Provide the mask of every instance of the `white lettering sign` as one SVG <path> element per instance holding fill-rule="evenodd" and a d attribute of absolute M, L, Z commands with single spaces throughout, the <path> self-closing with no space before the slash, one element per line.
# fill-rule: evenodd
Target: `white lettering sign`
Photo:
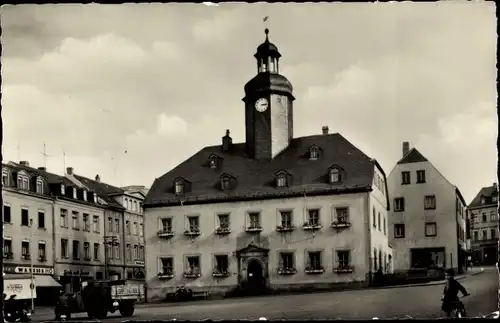
<path fill-rule="evenodd" d="M 44 275 L 52 275 L 54 274 L 54 270 L 55 269 L 51 268 L 33 267 L 33 274 Z M 16 267 L 15 269 L 15 273 L 31 274 L 31 267 Z"/>

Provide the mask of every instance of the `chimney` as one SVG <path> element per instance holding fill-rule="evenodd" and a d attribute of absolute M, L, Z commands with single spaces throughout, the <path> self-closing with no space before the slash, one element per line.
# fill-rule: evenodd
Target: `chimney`
<path fill-rule="evenodd" d="M 67 167 L 66 170 L 67 175 L 73 175 L 73 167 Z"/>
<path fill-rule="evenodd" d="M 24 166 L 28 166 L 29 168 L 29 162 L 27 161 L 20 161 L 19 164 Z"/>
<path fill-rule="evenodd" d="M 328 135 L 329 133 L 329 127 L 327 126 L 323 126 L 322 129 L 322 134 L 324 135 Z"/>
<path fill-rule="evenodd" d="M 38 167 L 38 170 L 42 171 L 46 171 L 46 167 Z"/>
<path fill-rule="evenodd" d="M 230 136 L 230 130 L 228 129 L 226 130 L 226 134 L 223 138 L 222 136 L 222 150 L 223 152 L 227 152 L 231 150 L 232 143 L 232 139 Z"/>
<path fill-rule="evenodd" d="M 100 176 L 97 174 L 95 177 L 95 181 L 98 182 L 100 182 Z"/>
<path fill-rule="evenodd" d="M 403 142 L 402 145 L 402 149 L 403 157 L 409 152 L 410 148 L 410 143 L 408 142 Z"/>

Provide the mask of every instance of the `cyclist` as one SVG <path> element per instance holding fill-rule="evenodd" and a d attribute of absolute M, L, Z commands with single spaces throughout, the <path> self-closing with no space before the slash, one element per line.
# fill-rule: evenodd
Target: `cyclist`
<path fill-rule="evenodd" d="M 446 283 L 443 291 L 442 304 L 442 309 L 446 314 L 448 318 L 450 317 L 452 312 L 460 302 L 458 296 L 458 292 L 460 292 L 465 296 L 469 295 L 464 287 L 454 278 L 455 274 L 454 270 L 451 268 L 445 271 Z"/>

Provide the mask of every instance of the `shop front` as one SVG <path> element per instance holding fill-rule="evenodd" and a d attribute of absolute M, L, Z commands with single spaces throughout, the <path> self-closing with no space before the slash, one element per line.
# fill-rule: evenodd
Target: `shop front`
<path fill-rule="evenodd" d="M 125 278 L 128 279 L 141 280 L 145 280 L 144 263 L 143 261 L 135 261 L 134 265 L 127 265 Z"/>
<path fill-rule="evenodd" d="M 63 286 L 65 293 L 74 293 L 81 290 L 82 282 L 90 280 L 96 279 L 97 276 L 101 276 L 104 269 L 96 266 L 83 266 L 62 264 L 58 264 L 56 267 L 56 276 L 59 282 Z"/>
<path fill-rule="evenodd" d="M 30 290 L 30 286 L 35 288 L 33 290 L 34 293 L 35 305 L 52 305 L 56 302 L 58 293 L 62 286 L 54 279 L 54 268 L 47 266 L 31 266 L 11 264 L 4 264 L 3 271 L 5 275 L 3 280 L 7 282 L 11 280 L 15 282 L 14 286 L 22 286 L 23 293 Z M 26 278 L 29 282 L 28 287 L 26 287 Z M 33 279 L 33 286 L 31 284 Z M 31 290 L 30 292 L 30 299 L 31 297 Z"/>

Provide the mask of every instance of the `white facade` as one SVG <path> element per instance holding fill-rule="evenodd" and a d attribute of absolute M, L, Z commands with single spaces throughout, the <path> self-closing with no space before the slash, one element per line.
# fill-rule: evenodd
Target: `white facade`
<path fill-rule="evenodd" d="M 370 237 L 369 225 L 372 204 L 377 204 L 382 214 L 386 215 L 384 207 L 385 203 L 379 192 L 321 196 L 214 204 L 184 206 L 147 209 L 145 214 L 146 224 L 146 277 L 148 289 L 148 299 L 152 300 L 165 298 L 166 293 L 175 291 L 177 286 L 184 285 L 194 290 L 210 288 L 210 292 L 227 292 L 238 285 L 238 277 L 244 269 L 240 265 L 235 252 L 257 240 L 268 246 L 269 254 L 267 267 L 269 286 L 276 289 L 288 289 L 299 288 L 306 285 L 323 286 L 336 283 L 366 282 L 370 266 L 370 254 L 368 248 L 376 246 L 388 254 L 392 251 L 388 248 L 387 237 L 377 232 Z M 320 274 L 313 274 L 306 272 L 309 260 L 309 252 L 320 252 L 321 265 L 325 271 Z M 194 278 L 185 278 L 183 274 L 186 270 L 187 257 L 199 257 L 200 277 Z M 213 277 L 217 255 L 226 255 L 228 260 L 228 277 Z M 337 221 L 335 211 L 339 208 L 348 208 L 349 228 L 333 228 L 331 224 Z M 305 230 L 303 226 L 307 221 L 309 210 L 319 210 L 321 229 L 315 230 Z M 290 232 L 278 232 L 277 228 L 281 223 L 281 211 L 288 211 L 292 213 L 291 222 L 296 228 Z M 282 266 L 281 253 L 291 253 L 295 273 L 288 275 L 280 274 L 279 270 Z M 194 237 L 187 237 L 183 234 L 189 226 L 188 221 L 189 216 L 198 216 L 201 235 Z M 257 235 L 245 231 L 249 226 L 249 214 L 259 212 L 262 231 Z M 219 224 L 218 214 L 229 214 L 229 227 L 231 231 L 228 235 L 215 234 Z M 347 251 L 352 272 L 340 272 L 336 270 L 339 266 L 338 251 Z M 162 272 L 162 260 L 166 258 L 170 258 L 173 266 L 173 277 L 164 280 L 157 276 Z M 172 237 L 160 237 L 163 219 L 171 219 Z"/>
<path fill-rule="evenodd" d="M 459 252 L 459 244 L 465 247 L 465 204 L 460 197 L 457 188 L 453 185 L 428 161 L 397 164 L 388 176 L 389 195 L 391 199 L 391 209 L 389 215 L 389 227 L 390 243 L 393 249 L 394 265 L 394 271 L 405 271 L 411 268 L 417 268 L 429 266 L 414 259 L 412 262 L 412 249 L 429 248 L 444 248 L 444 251 L 432 251 L 433 266 L 458 268 Z M 425 178 L 424 182 L 417 183 L 417 171 L 421 172 Z M 403 172 L 409 175 L 409 183 L 403 184 Z"/>

